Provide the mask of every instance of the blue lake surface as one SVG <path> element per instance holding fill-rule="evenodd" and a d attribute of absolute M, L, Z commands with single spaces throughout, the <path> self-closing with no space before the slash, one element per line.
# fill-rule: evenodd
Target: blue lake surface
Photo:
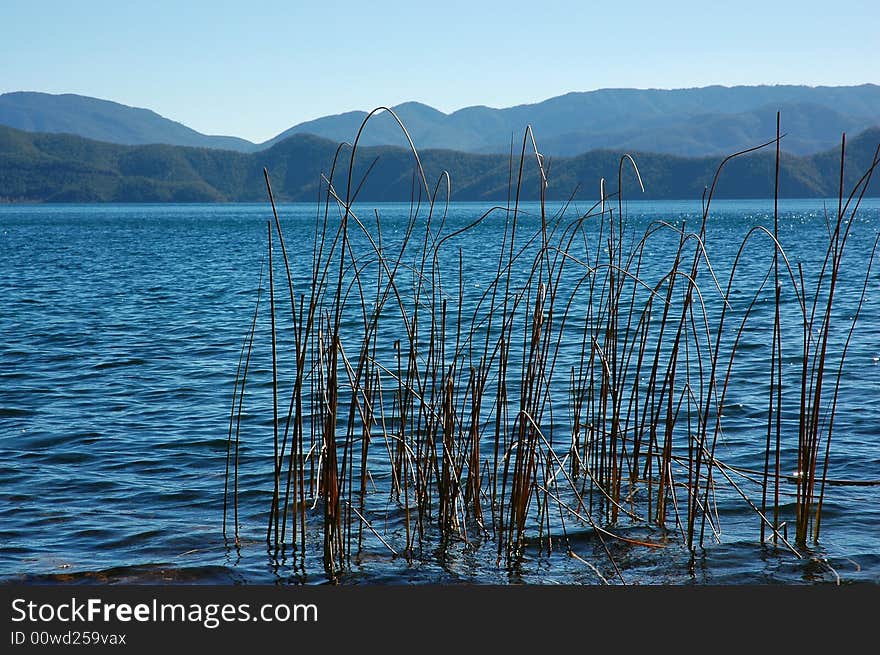
<path fill-rule="evenodd" d="M 266 249 L 269 205 L 0 205 L 0 579 L 12 581 L 175 583 L 322 583 L 327 579 L 318 556 L 293 568 L 266 551 L 267 494 L 271 491 L 272 420 L 265 371 L 255 365 L 254 404 L 246 424 L 240 506 L 242 544 L 236 549 L 224 540 L 221 526 L 231 398 L 243 339 L 249 329 Z M 665 549 L 616 546 L 615 554 L 630 584 L 880 583 L 880 267 L 865 275 L 880 225 L 880 199 L 866 199 L 854 219 L 835 306 L 842 320 L 853 316 L 864 286 L 864 302 L 842 373 L 827 477 L 841 483 L 826 487 L 820 542 L 801 558 L 759 541 L 755 512 L 734 493 L 718 492 L 718 533 L 693 555 L 673 539 Z M 366 548 L 342 577 L 342 582 L 391 584 L 440 582 L 597 584 L 595 569 L 560 549 L 545 553 L 530 550 L 516 568 L 497 564 L 495 543 L 488 539 L 429 548 L 412 560 L 393 556 L 381 547 Z M 734 378 L 719 459 L 744 469 L 759 470 L 763 464 L 760 447 L 766 435 L 765 392 L 756 392 L 770 334 L 757 329 L 745 335 Z M 780 207 L 780 240 L 795 271 L 799 261 L 808 280 L 819 271 L 829 237 L 825 218 L 837 211 L 837 200 L 782 200 Z M 752 226 L 772 226 L 772 200 L 713 202 L 705 246 L 720 286 L 726 286 L 737 250 Z M 461 284 L 474 293 L 495 270 L 506 218 L 493 213 L 456 243 L 453 258 L 456 277 L 461 249 Z M 310 203 L 279 206 L 297 286 L 306 286 L 318 208 Z M 700 202 L 626 202 L 626 226 L 637 236 L 656 220 L 698 230 Z M 391 245 L 411 214 L 410 204 L 381 204 L 362 208 L 366 224 L 381 216 L 383 238 Z M 768 270 L 767 239 L 749 255 L 736 280 L 749 300 Z M 491 205 L 453 202 L 445 219 L 447 234 L 470 223 Z M 646 249 L 646 270 L 678 243 L 659 238 Z M 522 229 L 536 233 L 540 225 L 538 204 L 523 204 Z M 568 541 L 588 560 L 590 531 L 572 531 Z M 373 526 L 388 522 L 393 540 L 395 513 L 372 513 Z M 848 333 L 842 327 L 829 341 L 840 352 Z M 563 364 L 578 354 L 577 342 L 561 354 Z M 766 317 L 773 306 L 764 298 L 754 312 Z M 565 214 L 574 218 L 590 207 L 568 207 Z M 704 295 L 718 294 L 706 280 L 700 280 Z"/>

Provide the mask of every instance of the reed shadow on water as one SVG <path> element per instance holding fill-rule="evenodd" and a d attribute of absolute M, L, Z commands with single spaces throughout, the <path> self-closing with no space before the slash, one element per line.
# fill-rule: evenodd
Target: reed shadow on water
<path fill-rule="evenodd" d="M 823 504 L 831 484 L 878 484 L 828 478 L 835 415 L 846 355 L 857 328 L 877 246 L 875 239 L 866 270 L 846 273 L 860 285 L 856 311 L 835 312 L 847 241 L 880 153 L 851 188 L 844 187 L 845 136 L 841 143 L 839 205 L 826 216 L 828 238 L 818 272 L 790 259 L 779 236 L 780 119 L 775 139 L 723 159 L 705 192 L 697 226 L 655 220 L 640 234 L 628 222 L 625 195 L 645 188 L 634 157 L 621 156 L 614 190 L 601 178 L 599 198 L 587 211 L 573 211 L 571 202 L 551 213 L 545 196 L 551 170 L 528 126 L 517 153 L 510 148 L 508 199 L 460 227 L 447 224 L 452 181 L 446 172 L 430 185 L 410 134 L 391 109 L 379 108 L 366 117 L 353 142 L 340 144 L 328 173 L 322 177 L 314 233 L 288 250 L 268 171 L 263 170 L 273 216 L 267 223 L 266 275 L 268 302 L 257 298 L 239 361 L 229 420 L 222 532 L 230 545 L 240 548 L 240 455 L 246 444 L 246 389 L 265 385 L 257 411 L 271 413 L 271 454 L 264 468 L 264 534 L 270 563 L 306 573 L 307 562 L 319 561 L 328 580 L 339 581 L 365 558 L 403 559 L 410 565 L 437 561 L 464 549 L 490 551 L 498 569 L 514 576 L 523 558 L 562 552 L 583 565 L 597 583 L 626 584 L 622 552 L 656 553 L 673 545 L 689 551 L 692 569 L 708 545 L 722 540 L 719 498 L 733 499 L 753 515 L 755 541 L 793 559 L 809 558 L 819 541 Z M 775 146 L 774 225 L 748 230 L 728 271 L 713 264 L 707 237 L 713 198 L 727 162 Z M 384 230 L 379 210 L 364 214 L 357 200 L 377 162 L 358 165 L 359 139 L 376 113 L 389 112 L 410 144 L 413 163 L 409 217 L 404 226 Z M 721 462 L 717 454 L 739 386 L 763 385 L 765 405 L 748 426 L 764 466 L 751 470 Z M 762 371 L 742 372 L 738 355 L 754 329 L 763 331 Z M 522 210 L 519 196 L 527 179 L 540 185 L 538 215 Z M 463 254 L 477 243 L 481 268 L 474 272 Z M 268 366 L 252 367 L 258 348 L 268 352 Z M 757 267 L 761 274 L 744 276 L 740 269 Z"/>

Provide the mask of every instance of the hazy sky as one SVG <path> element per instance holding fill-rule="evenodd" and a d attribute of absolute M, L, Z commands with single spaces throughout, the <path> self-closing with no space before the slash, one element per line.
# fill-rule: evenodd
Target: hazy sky
<path fill-rule="evenodd" d="M 309 1 L 94 1 L 0 0 L 0 93 L 18 90 L 79 93 L 150 109 L 205 133 L 234 135 L 261 142 L 299 122 L 334 113 L 416 100 L 448 112 L 475 104 L 502 107 L 538 101 L 568 92 L 612 87 L 677 88 L 710 85 L 798 83 L 813 85 L 880 83 L 880 4 L 877 0 L 696 2 L 671 0 L 606 2 L 537 0 L 410 2 L 313 0 Z"/>

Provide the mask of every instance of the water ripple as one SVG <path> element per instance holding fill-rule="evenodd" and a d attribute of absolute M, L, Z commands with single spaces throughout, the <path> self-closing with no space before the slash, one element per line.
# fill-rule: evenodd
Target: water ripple
<path fill-rule="evenodd" d="M 254 361 L 248 392 L 255 401 L 241 421 L 248 436 L 241 455 L 240 518 L 244 540 L 238 549 L 226 548 L 220 532 L 229 405 L 242 339 L 249 326 L 264 247 L 267 208 L 263 205 L 199 206 L 12 206 L 1 206 L 0 287 L 5 304 L 0 314 L 0 542 L 0 579 L 16 582 L 82 584 L 303 583 L 304 577 L 288 562 L 272 566 L 265 548 L 266 508 L 271 498 L 272 423 L 267 361 Z M 823 550 L 800 562 L 756 543 L 757 522 L 753 510 L 718 496 L 723 543 L 708 545 L 693 564 L 690 554 L 672 545 L 659 552 L 613 545 L 618 564 L 629 580 L 651 584 L 817 583 L 835 580 L 880 582 L 880 487 L 828 487 L 823 510 Z M 545 555 L 532 548 L 517 572 L 498 568 L 494 542 L 450 545 L 418 563 L 392 557 L 383 546 L 370 545 L 342 582 L 554 582 L 598 583 L 597 573 L 560 551 Z M 843 479 L 880 480 L 880 378 L 877 367 L 880 356 L 880 277 L 873 275 L 862 319 L 866 341 L 852 344 L 843 381 L 828 476 Z M 765 415 L 767 390 L 764 378 L 731 392 L 718 453 L 731 465 L 757 471 L 766 430 L 753 430 Z M 747 203 L 719 203 L 706 244 L 720 273 L 747 229 L 770 216 Z M 810 247 L 825 236 L 821 211 L 805 201 L 785 215 L 782 228 L 793 258 L 816 259 Z M 762 370 L 772 303 L 760 302 L 753 307 L 756 329 L 744 331 L 734 366 L 735 374 L 751 380 Z M 488 220 L 463 247 L 465 279 L 476 279 L 500 227 Z M 677 221 L 700 212 L 699 203 L 631 204 L 630 217 L 639 227 L 660 216 Z M 611 575 L 595 532 L 570 525 L 569 546 Z M 314 206 L 284 207 L 285 234 L 313 234 Z M 866 218 L 850 247 L 855 254 L 878 233 L 880 203 L 865 202 Z M 405 520 L 383 497 L 374 512 L 388 533 L 400 537 Z M 408 217 L 408 205 L 383 207 L 383 236 L 389 240 Z M 786 446 L 780 455 L 794 470 L 792 442 L 799 416 L 785 416 Z M 452 205 L 448 230 L 466 224 L 480 208 Z M 760 279 L 769 263 L 758 259 L 742 268 L 744 279 Z M 310 281 L 298 256 L 294 262 L 297 288 L 307 289 Z M 472 312 L 484 287 L 469 285 L 464 310 Z M 783 351 L 785 370 L 799 371 L 800 353 Z M 380 357 L 392 357 L 393 332 L 380 338 Z M 751 303 L 751 292 L 732 295 L 734 312 Z M 561 371 L 577 362 L 577 352 L 564 352 L 557 363 Z M 632 537 L 661 538 L 644 528 L 631 528 Z M 840 311 L 852 313 L 855 298 L 842 296 Z M 793 485 L 782 491 L 786 511 L 791 509 Z M 666 242 L 659 240 L 650 247 L 661 255 Z M 388 471 L 376 470 L 373 478 L 381 484 Z M 400 317 L 391 312 L 388 321 L 399 327 Z M 357 331 L 363 327 L 354 319 L 345 323 Z M 289 371 L 291 352 L 281 354 Z"/>

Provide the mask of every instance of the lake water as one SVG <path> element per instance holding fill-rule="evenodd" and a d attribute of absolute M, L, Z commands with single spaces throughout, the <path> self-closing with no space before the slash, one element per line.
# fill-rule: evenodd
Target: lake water
<path fill-rule="evenodd" d="M 272 412 L 265 360 L 265 321 L 261 318 L 241 466 L 239 510 L 241 543 L 235 548 L 222 533 L 230 406 L 243 339 L 250 326 L 267 240 L 268 204 L 246 205 L 0 205 L 0 578 L 10 581 L 177 583 L 325 583 L 320 551 L 294 564 L 266 550 L 267 498 L 271 491 Z M 391 543 L 366 545 L 339 578 L 346 583 L 596 583 L 602 580 L 643 584 L 702 584 L 880 582 L 880 267 L 868 276 L 864 302 L 842 373 L 827 477 L 840 483 L 826 487 L 820 540 L 797 558 L 789 550 L 760 543 L 756 513 L 735 492 L 720 489 L 714 501 L 719 530 L 692 554 L 674 535 L 663 535 L 664 548 L 648 548 L 624 542 L 610 544 L 623 578 L 611 576 L 591 530 L 568 521 L 565 547 L 529 548 L 514 566 L 497 561 L 494 537 L 425 544 L 414 557 L 400 557 L 400 514 L 380 491 L 367 519 Z M 766 362 L 770 331 L 744 335 L 717 457 L 752 472 L 764 466 L 760 446 L 766 437 L 766 395 L 755 372 Z M 771 201 L 729 201 L 712 204 L 705 246 L 720 286 L 725 288 L 737 249 L 753 225 L 773 226 Z M 450 289 L 466 288 L 465 309 L 496 269 L 507 217 L 499 212 L 491 215 L 454 244 Z M 822 200 L 783 201 L 779 236 L 794 269 L 800 261 L 807 281 L 819 271 L 828 236 Z M 857 308 L 872 247 L 880 228 L 880 199 L 864 200 L 852 226 L 836 304 L 842 326 Z M 310 204 L 290 204 L 279 208 L 298 289 L 306 282 L 318 209 Z M 698 230 L 699 202 L 627 202 L 627 228 L 640 235 L 656 219 Z M 375 205 L 389 249 L 403 232 L 412 209 L 408 203 Z M 749 300 L 768 269 L 766 238 L 735 280 Z M 447 235 L 482 215 L 488 204 L 452 203 L 443 229 Z M 678 243 L 658 237 L 646 250 L 646 271 Z M 520 229 L 535 234 L 540 226 L 538 205 L 526 203 Z M 560 368 L 583 350 L 575 343 L 563 345 Z M 834 328 L 829 347 L 839 353 L 848 332 Z M 633 535 L 659 542 L 657 531 L 644 525 Z M 762 298 L 754 312 L 766 319 L 773 306 Z M 708 281 L 700 280 L 705 296 L 718 293 Z M 568 207 L 565 215 L 574 218 L 589 208 Z M 394 335 L 381 335 L 389 356 Z M 837 199 L 827 201 L 828 214 L 836 213 Z M 360 211 L 375 223 L 373 206 Z"/>

